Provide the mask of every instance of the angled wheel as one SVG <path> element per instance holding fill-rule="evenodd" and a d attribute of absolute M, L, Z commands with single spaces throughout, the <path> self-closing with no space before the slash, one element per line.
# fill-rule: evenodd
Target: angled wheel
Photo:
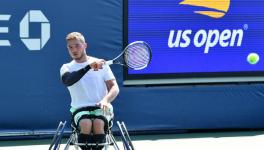
<path fill-rule="evenodd" d="M 121 124 L 118 120 L 117 122 L 121 136 L 121 137 L 124 147 L 125 150 L 135 150 L 135 149 L 130 138 L 129 134 L 125 125 L 124 122 L 121 122 Z"/>
<path fill-rule="evenodd" d="M 50 145 L 49 150 L 59 150 L 61 144 L 61 140 L 64 132 L 65 126 L 66 128 L 66 123 L 67 123 L 65 120 L 64 122 L 60 122 L 57 128 L 56 132 L 53 137 L 52 141 Z"/>

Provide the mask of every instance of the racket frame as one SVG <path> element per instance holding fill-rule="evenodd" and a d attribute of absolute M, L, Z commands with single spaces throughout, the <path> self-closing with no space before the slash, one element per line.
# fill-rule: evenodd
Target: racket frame
<path fill-rule="evenodd" d="M 106 61 L 106 63 L 107 65 L 118 64 L 129 68 L 135 70 L 140 70 L 146 68 L 151 61 L 152 57 L 152 52 L 150 47 L 146 42 L 142 41 L 135 41 L 126 46 L 122 52 L 117 56 L 114 59 Z M 124 58 L 124 54 L 131 45 L 137 44 L 138 43 L 142 43 L 148 47 L 149 51 L 150 58 L 148 62 L 148 64 L 146 64 L 146 65 L 139 68 L 135 68 L 131 67 L 128 65 L 127 64 Z M 120 57 L 121 59 L 121 55 L 123 57 L 122 62 L 118 61 L 117 61 Z"/>

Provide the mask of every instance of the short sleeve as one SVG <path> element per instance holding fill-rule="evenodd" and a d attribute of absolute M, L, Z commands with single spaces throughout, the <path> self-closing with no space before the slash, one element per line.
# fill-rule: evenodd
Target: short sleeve
<path fill-rule="evenodd" d="M 63 64 L 61 68 L 60 69 L 60 76 L 62 76 L 65 72 L 69 72 L 69 69 L 66 64 Z"/>
<path fill-rule="evenodd" d="M 104 81 L 112 80 L 116 78 L 115 77 L 110 67 L 108 66 L 110 65 L 104 65 L 103 67 L 104 73 L 104 77 L 103 75 Z"/>

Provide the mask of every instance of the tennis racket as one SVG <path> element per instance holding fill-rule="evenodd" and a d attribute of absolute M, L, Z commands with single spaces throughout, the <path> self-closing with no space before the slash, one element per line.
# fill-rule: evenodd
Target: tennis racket
<path fill-rule="evenodd" d="M 125 66 L 134 70 L 140 70 L 146 68 L 150 62 L 152 58 L 152 52 L 150 47 L 146 42 L 142 41 L 135 41 L 126 46 L 122 53 L 121 53 L 115 58 L 111 60 L 106 61 L 106 64 L 110 65 L 113 64 L 117 64 Z"/>

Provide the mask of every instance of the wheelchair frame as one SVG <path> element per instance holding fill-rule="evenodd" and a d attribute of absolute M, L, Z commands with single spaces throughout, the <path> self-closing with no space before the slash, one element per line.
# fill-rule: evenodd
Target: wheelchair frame
<path fill-rule="evenodd" d="M 106 141 L 107 142 L 98 144 L 99 143 L 78 143 L 78 132 L 76 128 L 72 125 L 73 130 L 70 136 L 65 145 L 64 150 L 69 150 L 70 146 L 74 146 L 74 149 L 76 150 L 80 150 L 82 149 L 78 147 L 81 146 L 85 145 L 89 146 L 93 146 L 97 145 L 100 146 L 104 146 L 103 150 L 108 150 L 109 146 L 113 146 L 114 150 L 121 150 L 117 144 L 117 143 L 113 135 L 111 130 L 112 126 L 109 126 L 108 130 L 106 132 Z M 117 121 L 118 128 L 121 136 L 121 139 L 123 144 L 124 150 L 135 150 L 131 140 L 124 122 L 121 122 Z M 60 150 L 61 141 L 65 127 L 67 122 L 65 120 L 64 122 L 60 122 L 55 134 L 50 145 L 49 150 Z"/>
<path fill-rule="evenodd" d="M 60 146 L 61 142 L 65 127 L 66 127 L 67 121 L 61 122 L 63 121 L 61 121 L 58 126 L 54 135 L 51 143 L 48 150 L 59 150 L 60 148 Z"/>

